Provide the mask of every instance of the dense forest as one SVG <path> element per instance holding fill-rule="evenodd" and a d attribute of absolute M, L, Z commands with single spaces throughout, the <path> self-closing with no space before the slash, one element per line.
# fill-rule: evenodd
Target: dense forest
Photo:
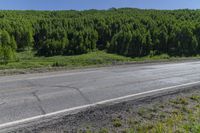
<path fill-rule="evenodd" d="M 175 10 L 171 11 L 165 10 L 152 10 L 130 9 L 129 8 L 119 9 L 111 8 L 113 9 L 105 10 L 69 11 L 0 11 L 0 61 L 4 62 L 10 59 L 14 58 L 15 52 L 18 52 L 28 50 L 32 50 L 36 52 L 38 56 L 70 55 L 81 54 L 96 50 L 104 50 L 108 52 L 131 57 L 139 57 L 149 55 L 167 54 L 173 56 L 192 56 L 200 53 L 200 10 Z"/>

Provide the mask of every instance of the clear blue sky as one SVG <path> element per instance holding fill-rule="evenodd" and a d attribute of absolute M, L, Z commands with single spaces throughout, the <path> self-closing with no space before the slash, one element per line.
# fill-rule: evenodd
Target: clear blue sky
<path fill-rule="evenodd" d="M 0 0 L 0 10 L 9 9 L 16 10 L 14 9 L 21 10 L 32 10 L 30 9 L 37 10 L 67 10 L 72 9 L 76 10 L 93 9 L 108 9 L 112 7 L 118 8 L 123 7 L 143 8 L 148 9 L 180 9 L 184 8 L 195 9 L 200 9 L 200 0 Z"/>

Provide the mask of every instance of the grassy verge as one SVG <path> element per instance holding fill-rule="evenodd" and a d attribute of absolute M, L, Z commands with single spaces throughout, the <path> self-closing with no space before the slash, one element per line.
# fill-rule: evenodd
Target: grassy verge
<path fill-rule="evenodd" d="M 191 133 L 200 133 L 200 93 L 193 93 L 193 94 L 185 96 L 179 96 L 177 97 L 164 102 L 158 103 L 148 107 L 140 107 L 134 110 L 133 109 L 127 110 L 125 116 L 119 113 L 115 114 L 115 116 L 111 118 L 107 124 L 106 123 L 107 127 L 99 129 L 92 130 L 88 129 L 87 132 L 90 133 L 95 132 L 95 130 L 100 130 L 96 132 L 99 133 L 112 133 L 110 132 L 119 133 L 117 132 L 124 133 Z"/>
<path fill-rule="evenodd" d="M 31 52 L 25 52 L 17 53 L 17 61 L 15 61 L 11 62 L 6 65 L 0 65 L 0 69 L 27 69 L 36 68 L 55 67 L 68 67 L 66 68 L 79 67 L 90 66 L 105 65 L 110 64 L 118 62 L 129 62 L 133 60 L 130 58 L 125 57 L 117 55 L 111 54 L 106 53 L 101 51 L 96 51 L 98 52 L 92 52 L 87 54 L 72 56 L 63 56 L 45 57 L 41 57 L 33 56 L 35 55 Z"/>
<path fill-rule="evenodd" d="M 25 69 L 44 68 L 53 68 L 58 67 L 71 68 L 91 66 L 98 66 L 116 64 L 130 63 L 137 62 L 156 61 L 163 61 L 185 59 L 189 59 L 185 57 L 169 57 L 168 55 L 162 54 L 164 55 L 154 56 L 149 56 L 138 58 L 131 58 L 113 54 L 109 54 L 105 52 L 101 51 L 96 51 L 98 52 L 92 52 L 87 54 L 72 56 L 64 56 L 44 57 L 40 57 L 34 56 L 34 52 L 25 52 L 17 53 L 17 60 L 9 63 L 6 65 L 0 65 L 0 70 L 11 69 Z M 190 59 L 195 59 L 200 58 L 200 56 L 195 56 L 197 57 L 190 57 Z"/>

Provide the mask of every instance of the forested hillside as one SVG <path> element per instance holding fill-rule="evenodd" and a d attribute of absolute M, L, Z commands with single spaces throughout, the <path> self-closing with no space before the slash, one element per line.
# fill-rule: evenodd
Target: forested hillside
<path fill-rule="evenodd" d="M 200 54 L 200 10 L 186 10 L 162 11 L 156 10 L 124 9 L 116 9 L 97 11 L 99 10 L 78 11 L 0 11 L 0 53 L 1 61 L 13 58 L 15 51 L 19 52 L 20 51 L 31 50 L 36 51 L 37 55 L 42 56 L 67 55 L 72 55 L 81 54 L 96 50 L 105 50 L 110 53 L 114 53 L 131 57 L 139 57 L 149 55 L 157 55 L 165 53 L 174 56 L 190 56 Z"/>

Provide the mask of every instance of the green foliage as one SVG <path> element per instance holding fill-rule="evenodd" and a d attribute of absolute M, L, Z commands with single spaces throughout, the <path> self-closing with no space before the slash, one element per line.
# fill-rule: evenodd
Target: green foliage
<path fill-rule="evenodd" d="M 12 36 L 11 38 L 7 31 L 3 31 L 5 30 L 1 31 L 0 32 L 0 63 L 3 64 L 7 64 L 9 60 L 10 60 L 14 59 L 15 55 L 16 45 L 15 41 Z"/>
<path fill-rule="evenodd" d="M 114 120 L 113 118 L 113 126 L 117 128 L 117 127 L 121 127 L 122 125 L 122 123 L 120 119 L 119 118 L 115 118 Z"/>
<path fill-rule="evenodd" d="M 128 62 L 132 60 L 131 58 L 126 57 L 113 54 L 109 54 L 105 52 L 101 51 L 92 52 L 85 54 L 73 56 L 59 56 L 49 57 L 35 56 L 35 53 L 28 51 L 24 51 L 26 52 L 20 52 L 16 54 L 17 61 L 8 63 L 10 64 L 4 65 L 0 65 L 0 69 L 18 69 L 37 68 L 42 68 L 61 67 L 72 68 L 81 67 L 94 66 L 103 65 L 107 65 L 115 63 Z"/>
<path fill-rule="evenodd" d="M 122 9 L 114 9 L 98 11 L 99 10 L 77 11 L 0 11 L 0 29 L 7 32 L 5 36 L 11 36 L 9 41 L 13 40 L 11 44 L 17 46 L 17 51 L 21 51 L 34 49 L 38 55 L 43 56 L 66 55 L 74 55 L 87 53 L 97 49 L 101 50 L 105 50 L 109 52 L 131 57 L 137 57 L 165 54 L 173 56 L 192 56 L 200 54 L 200 26 L 199 22 L 200 18 L 200 10 L 176 10 L 172 11 L 162 10 L 164 11 L 156 10 L 145 10 L 124 8 Z"/>
<path fill-rule="evenodd" d="M 106 129 L 104 128 L 100 130 L 99 133 L 108 133 L 110 132 Z"/>

